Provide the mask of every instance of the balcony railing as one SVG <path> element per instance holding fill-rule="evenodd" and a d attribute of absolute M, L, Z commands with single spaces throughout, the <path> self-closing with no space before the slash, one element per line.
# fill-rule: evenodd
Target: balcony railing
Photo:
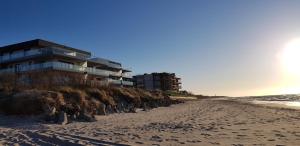
<path fill-rule="evenodd" d="M 121 74 L 123 73 L 119 72 L 108 71 L 109 73 L 109 75 L 120 77 L 123 75 Z"/>
<path fill-rule="evenodd" d="M 19 66 L 14 68 L 5 69 L 1 69 L 0 72 L 1 73 L 13 73 L 30 71 L 37 70 L 45 69 L 50 68 L 58 70 L 61 70 L 75 72 L 79 72 L 83 73 L 85 72 L 89 74 L 104 76 L 109 76 L 109 71 L 99 69 L 84 67 L 76 65 L 69 64 L 60 62 L 47 62 L 43 63 L 30 65 Z"/>
<path fill-rule="evenodd" d="M 108 79 L 108 83 L 110 84 L 121 85 L 133 86 L 133 82 L 129 81 L 120 80 Z"/>
<path fill-rule="evenodd" d="M 131 73 L 125 72 L 127 73 L 122 73 L 122 77 L 128 78 L 132 78 L 132 77 Z"/>
<path fill-rule="evenodd" d="M 114 84 L 121 85 L 122 81 L 120 80 L 108 79 L 108 83 L 110 84 Z"/>
<path fill-rule="evenodd" d="M 77 52 L 68 50 L 65 50 L 57 48 L 41 48 L 39 49 L 34 49 L 27 51 L 23 51 L 15 53 L 9 54 L 8 53 L 3 55 L 4 56 L 0 56 L 0 62 L 11 61 L 18 59 L 39 55 L 47 55 L 52 54 L 68 56 L 76 58 L 85 60 L 86 59 L 91 56 Z"/>
<path fill-rule="evenodd" d="M 50 52 L 54 54 L 61 55 L 69 56 L 85 60 L 91 56 L 86 54 L 85 54 L 74 51 L 66 50 L 58 48 L 43 48 L 46 49 L 50 50 Z"/>
<path fill-rule="evenodd" d="M 124 81 L 123 79 L 122 84 L 122 85 L 133 86 L 133 82 L 129 81 Z"/>
<path fill-rule="evenodd" d="M 26 57 L 30 56 L 39 55 L 43 53 L 43 52 L 40 51 L 42 50 L 35 49 L 33 50 L 32 50 L 21 52 L 11 54 L 7 53 L 2 56 L 0 56 L 0 62 L 10 61 Z"/>
<path fill-rule="evenodd" d="M 47 69 L 51 69 L 67 71 L 74 72 L 84 73 L 85 72 L 89 74 L 98 75 L 108 77 L 111 72 L 112 71 L 109 71 L 98 69 L 86 67 L 59 62 L 46 62 L 44 63 L 29 65 L 18 66 L 14 68 L 2 69 L 0 69 L 0 73 L 18 73 L 32 71 Z M 108 79 L 108 83 L 110 84 L 123 85 L 133 86 L 133 82 L 129 81 L 120 80 Z"/>
<path fill-rule="evenodd" d="M 100 64 L 102 64 L 108 66 L 108 67 L 120 69 L 122 68 L 121 65 L 122 64 L 116 63 L 115 63 L 111 61 L 101 58 L 93 58 L 89 60 Z"/>

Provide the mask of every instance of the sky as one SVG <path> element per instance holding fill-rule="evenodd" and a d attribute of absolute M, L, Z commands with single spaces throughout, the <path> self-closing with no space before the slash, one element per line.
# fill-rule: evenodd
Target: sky
<path fill-rule="evenodd" d="M 182 88 L 196 94 L 238 96 L 291 93 L 300 93 L 300 81 L 298 84 L 298 77 L 287 76 L 279 58 L 280 54 L 288 42 L 300 37 L 300 1 L 295 0 L 176 0 L 78 0 L 0 0 L 0 46 L 6 45 L 38 38 L 44 39 L 84 50 L 91 51 L 93 55 L 121 62 L 124 66 L 131 69 L 134 75 L 153 72 L 173 72 L 182 78 Z"/>

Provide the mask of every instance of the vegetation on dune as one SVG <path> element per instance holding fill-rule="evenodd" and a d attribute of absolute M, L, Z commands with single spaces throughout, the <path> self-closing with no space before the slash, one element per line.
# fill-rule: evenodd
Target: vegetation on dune
<path fill-rule="evenodd" d="M 91 81 L 87 82 L 83 81 L 81 77 L 76 74 L 67 74 L 55 72 L 45 72 L 45 76 L 40 76 L 40 73 L 36 72 L 28 73 L 22 75 L 14 75 L 4 74 L 0 75 L 0 113 L 11 115 L 45 115 L 46 119 L 53 120 L 53 116 L 57 121 L 58 117 L 66 117 L 77 120 L 78 119 L 89 119 L 95 115 L 104 115 L 119 112 L 135 112 L 136 108 L 148 109 L 160 106 L 168 106 L 173 103 L 177 103 L 177 101 L 172 100 L 165 94 L 159 91 L 151 92 L 140 89 L 106 86 L 100 86 Z"/>
<path fill-rule="evenodd" d="M 178 91 L 180 92 L 174 91 L 165 91 L 164 93 L 170 96 L 174 96 L 189 97 L 193 97 L 198 96 L 194 94 L 185 90 L 181 91 Z"/>
<path fill-rule="evenodd" d="M 0 112 L 11 115 L 36 115 L 46 113 L 51 111 L 55 108 L 55 112 L 63 111 L 70 115 L 73 115 L 79 113 L 86 113 L 90 115 L 101 115 L 118 112 L 133 112 L 135 108 L 145 108 L 145 106 L 151 108 L 161 106 L 167 106 L 173 103 L 171 99 L 164 95 L 160 92 L 149 92 L 144 90 L 131 88 L 110 87 L 96 88 L 77 88 L 65 86 L 57 87 L 50 91 L 48 90 L 40 90 L 36 89 L 24 90 L 15 92 L 7 93 L 0 98 Z"/>

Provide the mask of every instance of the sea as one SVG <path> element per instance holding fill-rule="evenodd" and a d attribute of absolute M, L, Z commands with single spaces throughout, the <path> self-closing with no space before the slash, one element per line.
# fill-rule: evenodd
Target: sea
<path fill-rule="evenodd" d="M 275 95 L 261 96 L 257 96 L 247 97 L 248 101 L 249 101 L 255 104 L 261 104 L 268 105 L 281 106 L 286 108 L 299 109 L 300 109 L 300 94 L 289 94 L 287 95 Z"/>

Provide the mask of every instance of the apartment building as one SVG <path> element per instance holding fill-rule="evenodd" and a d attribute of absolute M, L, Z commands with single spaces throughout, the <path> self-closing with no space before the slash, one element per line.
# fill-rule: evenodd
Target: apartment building
<path fill-rule="evenodd" d="M 24 42 L 10 45 L 2 47 L 0 47 L 0 74 L 22 74 L 30 72 L 49 71 L 54 71 L 72 74 L 82 75 L 84 79 L 97 82 L 106 85 L 114 85 L 129 86 L 133 86 L 131 71 L 122 67 L 121 63 L 101 58 L 92 58 L 91 52 L 89 52 L 59 44 L 39 39 Z"/>
<path fill-rule="evenodd" d="M 134 84 L 135 87 L 144 89 L 149 90 L 154 90 L 171 91 L 179 91 L 180 88 L 181 90 L 181 79 L 177 77 L 176 77 L 175 73 L 168 73 L 165 72 L 161 73 L 155 73 L 140 75 L 133 76 Z"/>

